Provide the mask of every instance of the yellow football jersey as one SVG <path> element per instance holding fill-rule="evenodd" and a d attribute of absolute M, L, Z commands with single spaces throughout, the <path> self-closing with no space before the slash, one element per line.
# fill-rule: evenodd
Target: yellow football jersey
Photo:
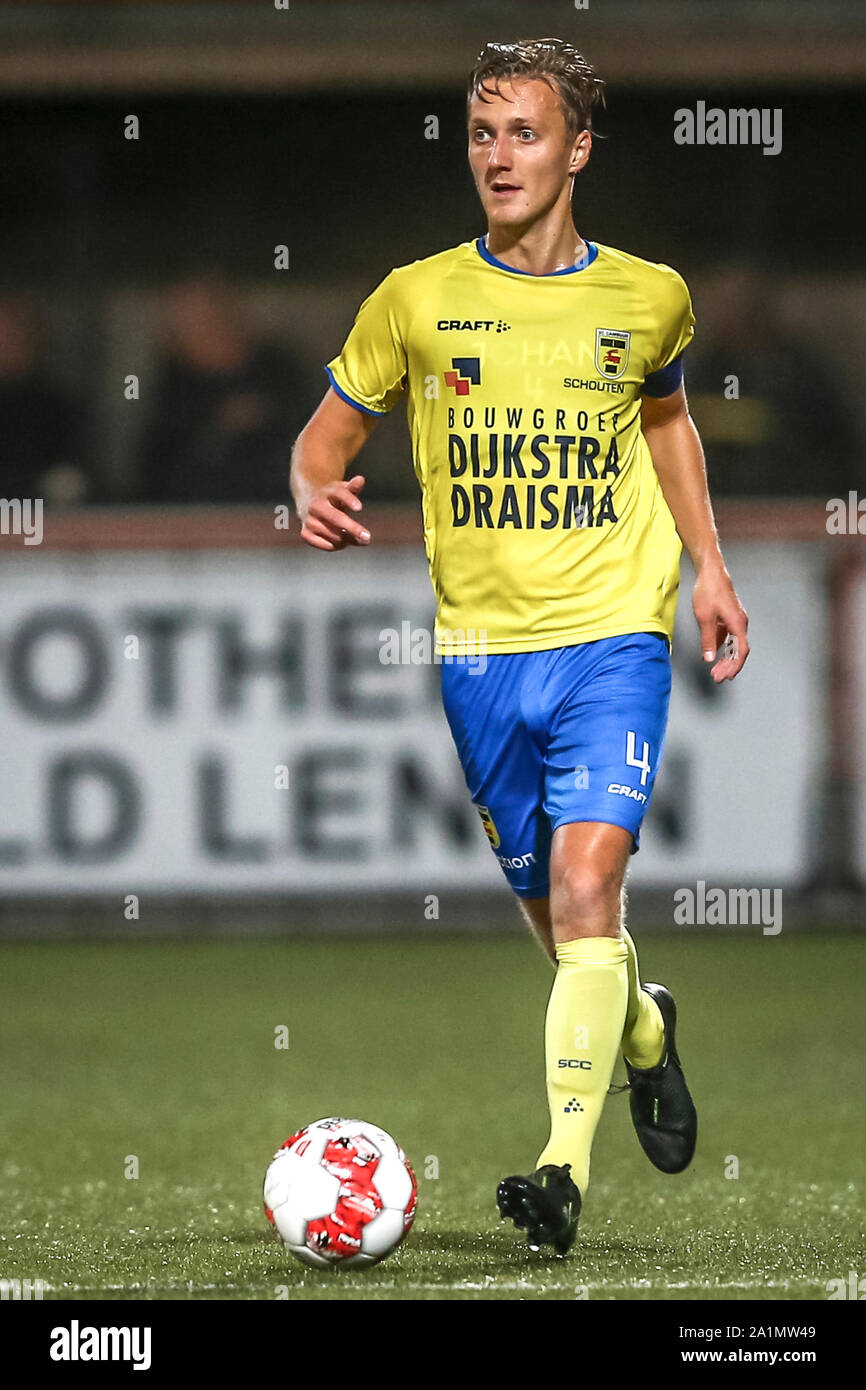
<path fill-rule="evenodd" d="M 544 650 L 632 632 L 659 631 L 672 637 L 681 545 L 640 428 L 640 404 L 646 378 L 672 364 L 693 336 L 694 322 L 688 289 L 676 271 L 593 242 L 581 265 L 540 277 L 512 269 L 492 256 L 481 238 L 393 270 L 361 305 L 342 352 L 326 366 L 333 388 L 359 409 L 385 415 L 405 392 L 415 471 L 422 490 L 425 545 L 437 603 L 436 648 L 443 654 Z"/>

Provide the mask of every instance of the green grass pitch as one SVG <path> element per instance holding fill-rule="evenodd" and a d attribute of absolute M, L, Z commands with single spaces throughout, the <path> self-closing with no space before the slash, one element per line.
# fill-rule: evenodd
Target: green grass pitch
<path fill-rule="evenodd" d="M 575 1249 L 567 1260 L 530 1254 L 510 1223 L 500 1223 L 494 1201 L 498 1177 L 530 1168 L 547 1136 L 541 1029 L 552 970 L 535 945 L 516 936 L 86 944 L 8 944 L 0 948 L 0 1039 L 4 1076 L 1 1105 L 0 1279 L 42 1279 L 45 1298 L 270 1299 L 826 1299 L 826 1281 L 863 1270 L 862 939 L 838 935 L 761 937 L 753 935 L 638 936 L 643 975 L 670 984 L 680 1005 L 680 1050 L 701 1118 L 698 1151 L 690 1170 L 676 1178 L 657 1173 L 637 1146 L 625 1094 L 608 1098 L 593 1154 L 593 1177 Z M 419 1178 L 419 1210 L 414 1230 L 398 1254 L 369 1272 L 320 1274 L 297 1264 L 272 1238 L 262 1212 L 261 1183 L 270 1155 L 295 1128 L 329 1113 L 369 1119 L 390 1130 L 407 1151 Z M 279 1026 L 289 1028 L 288 1050 L 273 1045 Z M 138 1160 L 138 1178 L 125 1177 L 132 1155 Z"/>

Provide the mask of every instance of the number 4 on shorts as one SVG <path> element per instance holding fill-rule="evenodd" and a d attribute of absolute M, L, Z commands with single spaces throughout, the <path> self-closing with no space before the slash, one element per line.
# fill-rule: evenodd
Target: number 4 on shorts
<path fill-rule="evenodd" d="M 649 759 L 649 744 L 644 739 L 642 747 L 642 759 L 636 758 L 636 734 L 629 729 L 627 737 L 626 762 L 628 766 L 641 768 L 641 785 L 645 786 L 651 769 Z"/>

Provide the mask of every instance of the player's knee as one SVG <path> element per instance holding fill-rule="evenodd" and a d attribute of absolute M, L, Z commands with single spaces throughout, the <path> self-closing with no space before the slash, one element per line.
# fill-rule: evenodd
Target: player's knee
<path fill-rule="evenodd" d="M 561 872 L 551 894 L 551 903 L 557 935 L 561 936 L 563 930 L 571 932 L 587 929 L 591 935 L 599 924 L 612 921 L 619 912 L 622 882 L 622 874 L 618 866 L 605 867 L 595 864 L 565 866 Z"/>

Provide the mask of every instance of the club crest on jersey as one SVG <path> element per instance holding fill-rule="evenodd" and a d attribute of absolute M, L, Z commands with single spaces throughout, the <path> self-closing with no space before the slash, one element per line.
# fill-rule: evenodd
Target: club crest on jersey
<path fill-rule="evenodd" d="M 471 385 L 480 386 L 481 378 L 480 359 L 476 357 L 453 357 L 452 362 L 452 370 L 444 372 L 444 378 L 446 385 L 453 388 L 458 396 L 464 396 L 469 394 Z"/>
<path fill-rule="evenodd" d="M 485 806 L 475 803 L 476 808 L 479 813 L 483 826 L 491 845 L 493 849 L 497 849 L 501 845 L 501 840 L 497 829 L 490 813 L 489 809 Z"/>
<path fill-rule="evenodd" d="M 630 338 L 630 331 L 596 329 L 595 365 L 600 374 L 608 380 L 619 379 L 625 371 L 628 362 Z"/>

